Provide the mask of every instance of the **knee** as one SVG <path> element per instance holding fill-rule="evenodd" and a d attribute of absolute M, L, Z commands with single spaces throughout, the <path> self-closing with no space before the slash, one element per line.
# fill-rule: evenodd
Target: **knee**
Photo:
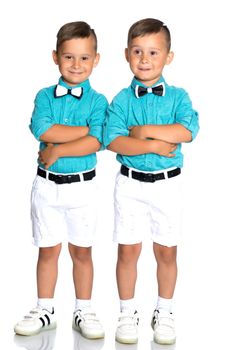
<path fill-rule="evenodd" d="M 170 265 L 176 263 L 177 250 L 176 247 L 163 247 L 161 246 L 155 253 L 156 259 L 158 264 L 161 263 L 165 264 L 166 265 Z"/>
<path fill-rule="evenodd" d="M 59 257 L 61 249 L 61 247 L 59 244 L 58 246 L 52 247 L 44 247 L 39 249 L 39 260 L 42 261 L 46 262 L 51 261 L 57 261 Z"/>
<path fill-rule="evenodd" d="M 134 245 L 119 245 L 118 250 L 118 261 L 121 263 L 125 264 L 136 263 L 140 254 L 140 251 L 138 247 Z"/>
<path fill-rule="evenodd" d="M 71 246 L 73 247 L 69 247 L 70 254 L 72 259 L 74 263 L 78 263 L 77 264 L 90 262 L 92 260 L 91 247 L 79 247 Z"/>

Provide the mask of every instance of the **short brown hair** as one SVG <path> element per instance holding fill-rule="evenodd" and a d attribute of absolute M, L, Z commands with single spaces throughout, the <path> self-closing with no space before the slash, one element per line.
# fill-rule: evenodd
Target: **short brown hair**
<path fill-rule="evenodd" d="M 167 43 L 167 47 L 168 51 L 170 51 L 171 45 L 171 37 L 170 32 L 166 25 L 161 21 L 153 18 L 148 18 L 137 21 L 130 28 L 128 34 L 128 38 L 127 43 L 128 47 L 133 39 L 137 37 L 142 36 L 149 34 L 162 32 L 165 34 L 165 38 Z"/>
<path fill-rule="evenodd" d="M 95 49 L 97 52 L 97 38 L 94 29 L 91 28 L 90 25 L 85 22 L 81 21 L 77 21 L 75 22 L 71 22 L 64 25 L 60 28 L 57 34 L 57 38 L 56 51 L 58 52 L 59 49 L 64 41 L 76 38 L 87 38 L 91 36 L 92 36 L 95 42 Z"/>

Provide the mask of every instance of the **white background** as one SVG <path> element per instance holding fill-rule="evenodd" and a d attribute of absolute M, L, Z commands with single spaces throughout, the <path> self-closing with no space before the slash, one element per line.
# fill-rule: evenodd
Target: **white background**
<path fill-rule="evenodd" d="M 175 297 L 175 307 L 178 338 L 175 350 L 194 349 L 227 349 L 232 347 L 232 246 L 231 241 L 232 231 L 232 91 L 232 14 L 229 1 L 139 0 L 121 2 L 104 0 L 94 1 L 45 0 L 35 1 L 24 0 L 18 1 L 9 0 L 0 8 L 1 58 L 1 136 L 0 140 L 1 160 L 0 183 L 1 204 L 0 287 L 0 306 L 1 314 L 0 341 L 6 349 L 13 350 L 21 347 L 34 350 L 45 349 L 63 350 L 126 349 L 150 350 L 163 348 L 153 344 L 150 320 L 156 297 L 155 262 L 153 258 L 150 241 L 146 240 L 139 264 L 139 274 L 136 295 L 138 310 L 141 316 L 139 345 L 126 347 L 114 343 L 114 333 L 119 306 L 115 278 L 116 247 L 112 242 L 113 218 L 113 202 L 112 197 L 115 175 L 119 167 L 114 154 L 105 151 L 98 154 L 98 179 L 101 191 L 100 204 L 101 213 L 98 228 L 99 239 L 92 252 L 95 265 L 95 276 L 93 298 L 94 305 L 105 327 L 106 337 L 104 342 L 87 342 L 71 331 L 71 323 L 74 304 L 74 295 L 71 273 L 72 266 L 65 245 L 61 256 L 59 276 L 56 292 L 56 304 L 58 327 L 56 332 L 45 332 L 35 338 L 14 337 L 13 330 L 14 323 L 35 304 L 36 296 L 35 270 L 38 250 L 31 244 L 30 199 L 31 186 L 35 175 L 38 144 L 28 130 L 35 95 L 39 89 L 56 83 L 59 73 L 51 58 L 51 53 L 55 46 L 57 31 L 64 23 L 79 20 L 87 21 L 96 31 L 99 41 L 100 62 L 91 78 L 92 87 L 105 94 L 109 100 L 122 88 L 130 84 L 132 75 L 124 58 L 127 34 L 130 25 L 141 18 L 150 17 L 158 18 L 167 24 L 172 33 L 172 45 L 175 55 L 173 63 L 165 69 L 164 75 L 168 83 L 183 87 L 189 92 L 195 108 L 199 111 L 201 130 L 194 143 L 185 145 L 183 241 L 178 250 L 179 274 Z"/>

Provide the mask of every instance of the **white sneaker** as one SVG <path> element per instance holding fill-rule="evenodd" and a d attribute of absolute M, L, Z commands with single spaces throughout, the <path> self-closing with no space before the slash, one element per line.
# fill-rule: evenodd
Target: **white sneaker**
<path fill-rule="evenodd" d="M 86 311 L 76 310 L 73 315 L 73 329 L 74 329 L 80 332 L 85 338 L 90 339 L 97 339 L 104 338 L 105 335 L 103 327 L 100 322 L 95 313 L 91 310 Z"/>
<path fill-rule="evenodd" d="M 52 313 L 51 314 L 48 310 L 40 308 L 41 307 L 37 307 L 33 309 L 32 309 L 24 318 L 15 325 L 14 330 L 16 334 L 30 336 L 38 333 L 42 330 L 44 330 L 56 328 L 56 323 L 54 313 L 54 309 Z"/>
<path fill-rule="evenodd" d="M 121 312 L 118 320 L 118 324 L 115 336 L 116 341 L 120 343 L 127 344 L 133 344 L 137 343 L 138 339 L 138 328 L 139 320 L 137 311 L 133 312 L 126 311 L 122 312 Z"/>
<path fill-rule="evenodd" d="M 166 345 L 174 344 L 176 340 L 175 327 L 173 314 L 165 310 L 161 309 L 157 310 L 155 310 L 153 314 L 151 324 L 152 328 L 154 331 L 154 341 L 159 344 Z"/>

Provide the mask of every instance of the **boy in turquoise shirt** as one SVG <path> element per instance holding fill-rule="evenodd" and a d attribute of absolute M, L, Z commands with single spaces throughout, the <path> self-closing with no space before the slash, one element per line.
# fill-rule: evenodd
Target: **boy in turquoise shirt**
<path fill-rule="evenodd" d="M 172 302 L 177 276 L 177 268 L 176 257 L 179 238 L 181 209 L 180 191 L 181 179 L 181 169 L 183 165 L 183 155 L 181 151 L 181 143 L 193 141 L 199 129 L 197 112 L 193 110 L 191 101 L 184 89 L 168 85 L 162 75 L 164 66 L 170 64 L 173 58 L 173 53 L 170 49 L 171 41 L 169 29 L 163 22 L 152 18 L 147 18 L 134 23 L 129 30 L 128 37 L 128 46 L 124 53 L 134 77 L 129 87 L 120 91 L 109 106 L 104 131 L 104 144 L 110 150 L 117 153 L 117 159 L 121 165 L 120 171 L 117 176 L 115 188 L 115 222 L 114 239 L 118 244 L 117 281 L 121 311 L 116 332 L 116 340 L 122 343 L 136 343 L 138 339 L 138 324 L 139 320 L 134 301 L 134 294 L 137 275 L 137 262 L 140 255 L 145 228 L 150 224 L 155 258 L 157 263 L 157 272 L 158 292 L 157 305 L 153 313 L 152 322 L 155 342 L 162 344 L 173 344 L 176 338 Z"/>
<path fill-rule="evenodd" d="M 81 333 L 85 338 L 104 338 L 104 330 L 91 306 L 91 298 L 93 279 L 93 264 L 91 254 L 91 247 L 93 243 L 96 223 L 96 216 L 98 204 L 97 191 L 95 180 L 96 152 L 100 149 L 102 141 L 102 127 L 108 102 L 106 98 L 91 87 L 89 80 L 93 68 L 97 66 L 100 57 L 97 51 L 97 40 L 95 32 L 87 23 L 81 21 L 68 23 L 61 27 L 57 35 L 57 46 L 53 53 L 54 62 L 58 65 L 61 76 L 57 85 L 42 89 L 37 94 L 30 127 L 33 134 L 40 143 L 40 150 L 46 154 L 39 157 L 37 175 L 32 188 L 31 211 L 34 243 L 39 249 L 39 254 L 37 266 L 37 281 L 38 299 L 36 308 L 30 311 L 15 327 L 15 333 L 23 335 L 30 335 L 38 333 L 42 330 L 56 327 L 56 319 L 54 309 L 54 295 L 58 272 L 58 260 L 65 232 L 67 232 L 69 250 L 73 263 L 73 277 L 76 297 L 75 308 L 73 316 L 73 328 Z M 54 150 L 61 152 L 48 163 L 44 160 L 47 154 Z"/>

